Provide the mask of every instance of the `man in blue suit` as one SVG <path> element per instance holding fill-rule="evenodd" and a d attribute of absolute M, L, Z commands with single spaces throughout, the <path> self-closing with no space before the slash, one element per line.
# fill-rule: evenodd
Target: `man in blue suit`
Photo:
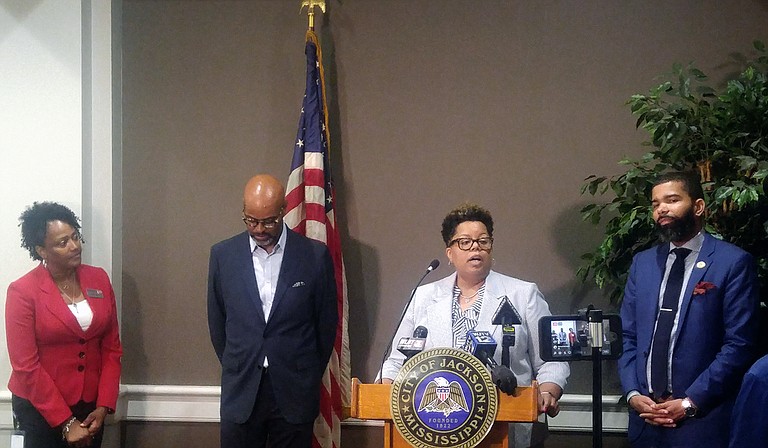
<path fill-rule="evenodd" d="M 634 447 L 727 447 L 732 407 L 743 375 L 753 360 L 757 336 L 758 291 L 753 258 L 743 250 L 715 238 L 703 231 L 704 202 L 702 189 L 697 176 L 690 173 L 675 172 L 663 175 L 655 182 L 652 192 L 653 217 L 664 243 L 635 255 L 628 278 L 621 310 L 623 325 L 624 351 L 619 361 L 621 382 L 629 403 L 629 438 Z"/>
<path fill-rule="evenodd" d="M 275 177 L 258 174 L 245 186 L 243 219 L 248 230 L 211 247 L 208 286 L 208 320 L 211 340 L 222 367 L 221 388 L 221 446 L 228 448 L 276 447 L 307 448 L 311 446 L 313 423 L 319 412 L 320 389 L 323 374 L 333 348 L 338 318 L 333 262 L 326 246 L 289 230 L 283 221 L 285 210 L 284 187 Z"/>

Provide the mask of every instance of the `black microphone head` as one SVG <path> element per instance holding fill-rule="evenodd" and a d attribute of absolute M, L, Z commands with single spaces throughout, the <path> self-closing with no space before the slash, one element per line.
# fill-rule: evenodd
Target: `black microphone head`
<path fill-rule="evenodd" d="M 432 271 L 438 268 L 440 264 L 440 263 L 438 259 L 434 259 L 429 265 L 427 269 L 427 271 Z"/>
<path fill-rule="evenodd" d="M 514 306 L 509 300 L 507 296 L 499 297 L 500 303 L 492 319 L 492 324 L 497 325 L 507 325 L 522 324 L 522 318 Z"/>
<path fill-rule="evenodd" d="M 513 395 L 518 384 L 517 379 L 513 372 L 507 367 L 497 365 L 491 369 L 492 380 L 500 390 L 508 395 Z"/>
<path fill-rule="evenodd" d="M 419 326 L 414 329 L 413 336 L 415 338 L 426 338 L 428 334 L 428 329 L 423 326 Z"/>

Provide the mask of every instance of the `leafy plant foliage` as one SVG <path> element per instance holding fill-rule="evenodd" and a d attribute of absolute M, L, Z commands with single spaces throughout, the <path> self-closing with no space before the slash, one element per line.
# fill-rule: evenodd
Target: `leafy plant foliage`
<path fill-rule="evenodd" d="M 583 280 L 591 279 L 610 295 L 611 304 L 620 301 L 634 254 L 655 244 L 659 240 L 653 222 L 649 195 L 653 181 L 660 173 L 671 170 L 697 170 L 702 178 L 707 206 L 706 231 L 751 253 L 757 261 L 763 298 L 768 291 L 768 198 L 766 191 L 768 172 L 768 54 L 762 41 L 754 41 L 757 58 L 743 62 L 741 73 L 718 90 L 709 84 L 707 76 L 693 65 L 674 65 L 672 78 L 653 88 L 646 94 L 633 95 L 627 103 L 637 118 L 636 126 L 649 132 L 651 140 L 643 144 L 653 147 L 638 160 L 623 159 L 618 163 L 627 170 L 622 174 L 609 177 L 592 175 L 586 178 L 580 193 L 597 197 L 606 194 L 614 196 L 612 201 L 587 204 L 581 211 L 583 220 L 597 225 L 606 220 L 604 238 L 597 248 L 582 256 L 583 262 L 576 275 Z"/>

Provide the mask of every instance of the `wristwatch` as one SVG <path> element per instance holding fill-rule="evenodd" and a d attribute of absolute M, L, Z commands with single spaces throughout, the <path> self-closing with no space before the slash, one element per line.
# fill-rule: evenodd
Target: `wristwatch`
<path fill-rule="evenodd" d="M 682 401 L 682 406 L 684 410 L 685 414 L 686 417 L 691 418 L 695 417 L 697 413 L 697 408 L 690 399 L 686 397 Z"/>

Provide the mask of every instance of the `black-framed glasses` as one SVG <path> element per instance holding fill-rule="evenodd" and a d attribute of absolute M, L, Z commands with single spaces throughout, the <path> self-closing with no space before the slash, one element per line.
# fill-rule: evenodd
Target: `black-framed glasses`
<path fill-rule="evenodd" d="M 493 237 L 483 237 L 476 239 L 461 237 L 462 238 L 457 238 L 451 241 L 449 245 L 457 244 L 457 245 L 460 250 L 467 251 L 471 249 L 475 243 L 477 243 L 479 250 L 491 250 L 493 243 Z"/>
<path fill-rule="evenodd" d="M 279 225 L 280 221 L 280 215 L 260 220 L 250 217 L 244 214 L 242 220 L 249 228 L 256 228 L 260 224 L 266 229 L 274 229 Z"/>

